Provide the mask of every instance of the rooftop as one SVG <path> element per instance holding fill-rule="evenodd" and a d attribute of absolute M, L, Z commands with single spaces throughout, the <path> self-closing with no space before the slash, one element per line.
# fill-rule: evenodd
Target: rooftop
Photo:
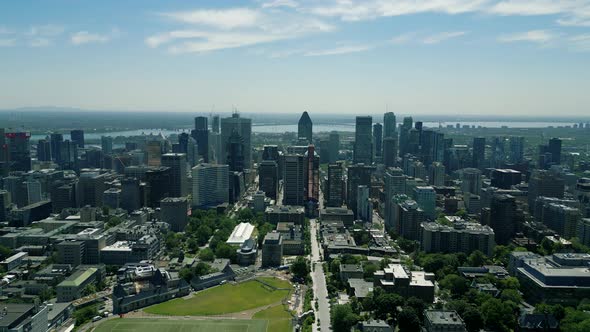
<path fill-rule="evenodd" d="M 79 286 L 85 281 L 97 272 L 99 270 L 96 268 L 86 268 L 88 269 L 78 271 L 73 274 L 69 277 L 60 283 L 58 286 L 73 287 L 77 287 Z"/>
<path fill-rule="evenodd" d="M 249 223 L 241 223 L 237 225 L 236 225 L 233 231 L 230 236 L 226 242 L 226 243 L 231 244 L 241 244 L 243 243 L 251 237 L 254 230 L 254 225 L 253 225 Z"/>
<path fill-rule="evenodd" d="M 464 324 L 460 316 L 454 311 L 447 311 L 427 310 L 425 313 L 425 317 L 431 324 L 436 325 L 464 325 Z"/>

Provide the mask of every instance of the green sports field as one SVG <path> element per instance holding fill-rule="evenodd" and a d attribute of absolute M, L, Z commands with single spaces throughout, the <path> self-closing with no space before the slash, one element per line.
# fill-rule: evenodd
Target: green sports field
<path fill-rule="evenodd" d="M 185 320 L 163 319 L 115 318 L 102 323 L 96 327 L 95 332 L 190 332 L 267 332 L 267 320 Z"/>
<path fill-rule="evenodd" d="M 175 299 L 148 307 L 144 309 L 145 312 L 153 314 L 172 316 L 201 316 L 216 315 L 239 312 L 279 302 L 287 296 L 290 292 L 291 286 L 289 282 L 283 280 L 272 278 L 260 278 L 266 283 L 278 288 L 284 288 L 287 290 L 276 290 L 254 280 L 238 284 L 227 284 L 202 291 L 197 293 L 192 297 L 188 299 Z"/>

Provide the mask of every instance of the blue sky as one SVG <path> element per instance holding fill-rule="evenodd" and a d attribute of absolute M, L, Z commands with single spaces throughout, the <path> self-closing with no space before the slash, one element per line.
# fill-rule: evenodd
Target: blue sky
<path fill-rule="evenodd" d="M 377 113 L 386 109 L 406 114 L 573 115 L 588 116 L 590 103 L 590 0 L 539 1 L 453 0 L 325 0 L 186 1 L 122 0 L 80 1 L 73 0 L 39 1 L 0 1 L 0 108 L 44 106 L 75 107 L 98 110 L 194 111 L 229 111 L 233 107 L 246 112 L 266 112 Z"/>

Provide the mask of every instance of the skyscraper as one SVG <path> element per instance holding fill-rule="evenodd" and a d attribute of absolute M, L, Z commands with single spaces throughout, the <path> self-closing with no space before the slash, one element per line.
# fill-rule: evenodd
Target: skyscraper
<path fill-rule="evenodd" d="M 357 211 L 357 194 L 358 186 L 362 185 L 371 186 L 371 180 L 372 174 L 375 169 L 375 167 L 362 164 L 356 164 L 348 167 L 347 196 L 347 203 L 349 207 L 356 215 Z"/>
<path fill-rule="evenodd" d="M 524 137 L 510 137 L 509 142 L 510 153 L 509 157 L 509 161 L 512 163 L 518 163 L 522 162 L 524 154 Z"/>
<path fill-rule="evenodd" d="M 357 209 L 356 218 L 363 221 L 368 222 L 372 222 L 372 208 L 370 200 L 370 188 L 365 185 L 359 185 L 357 191 Z"/>
<path fill-rule="evenodd" d="M 500 195 L 493 195 L 490 208 L 490 227 L 495 231 L 495 238 L 497 243 L 503 245 L 507 244 L 514 235 L 516 231 L 516 202 L 514 197 L 510 195 Z"/>
<path fill-rule="evenodd" d="M 140 182 L 137 178 L 133 177 L 127 177 L 121 180 L 121 208 L 125 209 L 129 213 L 133 211 L 138 210 L 141 206 Z"/>
<path fill-rule="evenodd" d="M 113 145 L 113 138 L 109 136 L 102 136 L 101 139 L 101 144 L 102 150 L 105 155 L 107 154 L 111 154 L 112 153 Z"/>
<path fill-rule="evenodd" d="M 434 220 L 436 217 L 436 193 L 433 187 L 427 186 L 419 186 L 414 189 L 414 199 L 424 212 L 424 215 L 430 219 L 430 220 Z"/>
<path fill-rule="evenodd" d="M 485 137 L 475 137 L 474 136 L 473 141 L 472 152 L 473 150 L 472 159 L 472 167 L 476 168 L 481 169 L 484 167 L 485 157 L 485 148 L 486 142 Z"/>
<path fill-rule="evenodd" d="M 383 140 L 383 162 L 386 167 L 395 167 L 397 163 L 398 150 L 397 143 L 397 137 L 385 137 Z"/>
<path fill-rule="evenodd" d="M 377 157 L 381 157 L 383 152 L 382 150 L 383 130 L 383 126 L 379 123 L 377 123 L 373 125 L 373 137 L 375 152 L 375 156 Z"/>
<path fill-rule="evenodd" d="M 44 139 L 42 139 L 38 141 L 37 146 L 37 160 L 42 161 L 51 161 L 51 147 L 50 142 Z"/>
<path fill-rule="evenodd" d="M 50 140 L 51 150 L 52 160 L 56 162 L 58 164 L 60 164 L 62 159 L 61 153 L 62 149 L 61 146 L 63 142 L 63 135 L 58 133 L 53 133 L 51 134 L 50 135 Z"/>
<path fill-rule="evenodd" d="M 220 133 L 220 116 L 218 115 L 214 115 L 212 119 L 212 129 L 211 127 L 212 132 L 216 133 Z"/>
<path fill-rule="evenodd" d="M 195 118 L 195 128 L 192 133 L 193 138 L 195 139 L 197 143 L 198 153 L 203 159 L 207 164 L 209 160 L 209 144 L 208 137 L 209 139 L 208 121 L 207 117 L 200 116 Z"/>
<path fill-rule="evenodd" d="M 445 168 L 443 164 L 439 162 L 433 162 L 429 168 L 429 184 L 433 185 L 434 186 L 444 186 L 445 182 Z"/>
<path fill-rule="evenodd" d="M 272 160 L 263 160 L 259 165 L 258 169 L 259 183 L 259 189 L 265 193 L 266 197 L 276 200 L 277 199 L 278 183 L 278 166 L 276 161 Z"/>
<path fill-rule="evenodd" d="M 558 165 L 561 164 L 561 154 L 562 140 L 558 138 L 552 138 L 549 140 L 548 147 L 548 152 L 551 153 L 553 163 Z"/>
<path fill-rule="evenodd" d="M 420 230 L 420 226 L 424 220 L 424 211 L 420 207 L 417 202 L 411 200 L 407 200 L 398 204 L 399 221 L 398 226 L 397 233 L 407 239 L 415 241 L 419 239 Z"/>
<path fill-rule="evenodd" d="M 399 140 L 399 156 L 402 157 L 407 153 L 411 152 L 410 151 L 409 147 L 410 131 L 412 129 L 413 121 L 412 117 L 404 117 L 403 122 L 400 129 Z"/>
<path fill-rule="evenodd" d="M 482 185 L 481 174 L 481 170 L 474 168 L 466 168 L 461 170 L 460 175 L 461 173 L 461 188 L 464 193 L 470 193 L 476 195 L 480 195 Z"/>
<path fill-rule="evenodd" d="M 226 144 L 227 157 L 226 164 L 228 164 L 231 172 L 241 172 L 244 170 L 245 166 L 244 162 L 245 158 L 244 153 L 245 155 L 244 146 L 245 146 L 243 138 L 239 135 L 237 131 L 234 131 L 230 136 Z"/>
<path fill-rule="evenodd" d="M 286 155 L 284 158 L 283 193 L 283 205 L 297 205 L 302 206 L 304 205 L 306 186 L 306 171 L 307 161 L 303 155 Z"/>
<path fill-rule="evenodd" d="M 315 149 L 314 145 L 310 144 L 306 153 L 306 176 L 307 180 L 305 193 L 306 197 L 305 198 L 308 203 L 314 204 L 318 202 L 319 198 L 319 156 L 315 153 Z"/>
<path fill-rule="evenodd" d="M 333 131 L 329 133 L 329 162 L 330 164 L 334 163 L 339 160 L 340 141 L 340 137 L 338 133 L 339 132 Z"/>
<path fill-rule="evenodd" d="M 363 163 L 368 165 L 372 164 L 373 160 L 373 153 L 372 120 L 372 116 L 357 116 L 356 119 L 355 135 L 355 139 L 353 155 L 353 161 L 355 164 L 359 163 Z"/>
<path fill-rule="evenodd" d="M 227 159 L 227 144 L 233 132 L 237 132 L 243 140 L 244 164 L 244 168 L 248 168 L 252 167 L 251 154 L 252 149 L 251 144 L 251 136 L 252 124 L 250 119 L 240 117 L 238 113 L 234 113 L 231 117 L 221 119 L 221 155 L 224 156 L 222 160 Z"/>
<path fill-rule="evenodd" d="M 313 124 L 311 120 L 307 111 L 304 111 L 299 120 L 298 125 L 298 138 L 305 138 L 309 144 L 313 143 L 312 142 L 312 132 Z"/>
<path fill-rule="evenodd" d="M 536 199 L 542 196 L 547 197 L 564 198 L 565 183 L 563 178 L 558 175 L 546 170 L 535 170 L 531 175 L 529 181 L 528 200 L 529 210 L 532 211 Z"/>
<path fill-rule="evenodd" d="M 15 171 L 27 171 L 31 170 L 31 163 L 30 144 L 29 140 L 31 135 L 27 132 L 11 132 L 5 134 L 6 141 L 8 149 L 7 159 L 10 161 L 10 170 Z"/>
<path fill-rule="evenodd" d="M 342 162 L 331 164 L 328 165 L 328 173 L 326 186 L 325 201 L 326 206 L 331 207 L 341 207 L 343 203 L 344 197 L 343 167 Z"/>
<path fill-rule="evenodd" d="M 84 148 L 85 146 L 84 130 L 71 130 L 70 135 L 70 137 L 71 141 L 75 143 L 79 148 Z"/>
<path fill-rule="evenodd" d="M 194 207 L 207 207 L 229 202 L 229 169 L 228 165 L 212 164 L 206 164 L 202 163 L 192 168 L 192 203 Z"/>
<path fill-rule="evenodd" d="M 384 114 L 383 127 L 383 138 L 393 137 L 397 137 L 397 130 L 396 117 L 394 113 L 392 112 L 388 112 Z"/>
<path fill-rule="evenodd" d="M 182 153 L 170 153 L 162 155 L 161 164 L 162 166 L 170 168 L 170 177 L 171 184 L 169 194 L 170 197 L 182 197 L 188 195 L 188 175 L 186 154 Z"/>
<path fill-rule="evenodd" d="M 147 163 L 148 166 L 154 166 L 156 167 L 161 165 L 162 145 L 160 141 L 155 140 L 151 140 L 146 143 Z"/>

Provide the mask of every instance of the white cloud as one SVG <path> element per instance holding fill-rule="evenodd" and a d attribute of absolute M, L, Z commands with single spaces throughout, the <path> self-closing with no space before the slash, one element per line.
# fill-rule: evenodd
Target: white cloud
<path fill-rule="evenodd" d="M 64 26 L 52 24 L 50 24 L 46 25 L 32 26 L 26 34 L 29 36 L 36 37 L 36 36 L 45 37 L 53 37 L 61 35 L 65 30 Z"/>
<path fill-rule="evenodd" d="M 544 30 L 532 30 L 530 31 L 522 32 L 506 35 L 500 36 L 497 40 L 504 43 L 519 42 L 527 42 L 543 44 L 552 41 L 558 37 L 550 31 Z"/>
<path fill-rule="evenodd" d="M 455 31 L 451 32 L 443 32 L 431 35 L 424 38 L 422 42 L 425 44 L 436 44 L 444 41 L 462 36 L 466 34 L 466 32 L 462 31 Z"/>
<path fill-rule="evenodd" d="M 260 13 L 257 11 L 245 8 L 233 8 L 229 9 L 221 9 L 217 10 L 209 9 L 205 9 L 167 13 L 161 15 L 183 23 L 204 25 L 221 29 L 231 29 L 243 27 L 252 27 L 259 23 L 260 17 Z"/>
<path fill-rule="evenodd" d="M 11 47 L 15 45 L 16 43 L 16 39 L 0 39 L 0 47 Z"/>
<path fill-rule="evenodd" d="M 568 41 L 574 50 L 583 51 L 590 51 L 590 33 L 586 33 L 588 34 L 581 34 L 572 36 L 568 38 Z"/>
<path fill-rule="evenodd" d="M 29 46 L 32 47 L 38 48 L 43 47 L 47 47 L 52 45 L 54 41 L 48 38 L 35 38 L 29 41 Z"/>
<path fill-rule="evenodd" d="M 267 2 L 262 4 L 262 8 L 276 8 L 280 7 L 297 8 L 299 5 L 299 3 L 295 1 L 291 0 L 275 0 L 273 1 Z"/>
<path fill-rule="evenodd" d="M 415 32 L 407 32 L 409 33 L 404 33 L 394 37 L 390 40 L 391 43 L 396 44 L 403 44 L 411 41 L 415 39 L 417 35 L 417 33 Z"/>
<path fill-rule="evenodd" d="M 370 45 L 354 45 L 352 46 L 344 46 L 328 49 L 312 51 L 305 52 L 303 56 L 323 56 L 338 55 L 361 52 L 369 50 L 374 47 Z"/>
<path fill-rule="evenodd" d="M 105 34 L 91 33 L 87 31 L 80 31 L 72 34 L 70 39 L 71 43 L 75 45 L 79 45 L 91 43 L 105 43 L 111 40 L 114 35 L 118 31 L 114 30 L 111 34 Z"/>
<path fill-rule="evenodd" d="M 297 12 L 285 12 L 279 11 L 270 13 L 263 9 L 254 10 L 239 8 L 232 8 L 220 10 L 197 10 L 174 14 L 178 21 L 192 25 L 196 28 L 168 31 L 149 36 L 145 41 L 148 46 L 154 48 L 170 43 L 168 50 L 173 53 L 181 53 L 194 52 L 198 53 L 261 44 L 302 37 L 310 34 L 328 32 L 337 29 L 332 25 L 312 17 L 308 17 Z"/>

